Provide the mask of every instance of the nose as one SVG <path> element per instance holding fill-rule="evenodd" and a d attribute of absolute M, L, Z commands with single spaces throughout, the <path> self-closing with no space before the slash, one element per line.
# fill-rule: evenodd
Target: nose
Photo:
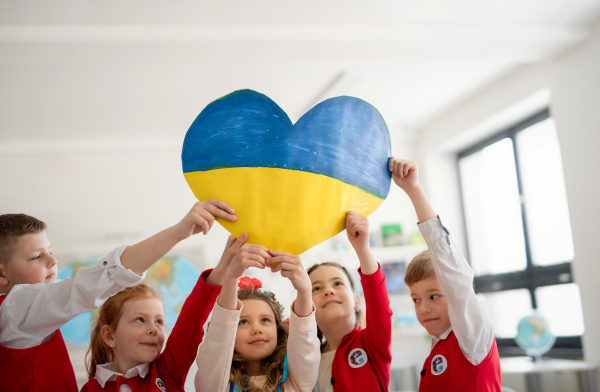
<path fill-rule="evenodd" d="M 324 296 L 330 296 L 334 294 L 333 288 L 329 287 L 325 288 L 324 287 L 323 293 L 324 291 Z"/>
<path fill-rule="evenodd" d="M 157 326 L 153 323 L 151 323 L 149 328 L 148 333 L 150 335 L 156 335 L 158 331 L 158 330 Z"/>
<path fill-rule="evenodd" d="M 259 327 L 261 326 L 256 325 L 254 327 L 253 325 L 252 332 L 251 330 L 252 335 L 258 335 L 262 334 L 262 328 Z"/>
<path fill-rule="evenodd" d="M 49 256 L 48 267 L 55 267 L 53 266 L 57 265 L 57 261 L 55 257 L 54 257 L 50 254 Z"/>

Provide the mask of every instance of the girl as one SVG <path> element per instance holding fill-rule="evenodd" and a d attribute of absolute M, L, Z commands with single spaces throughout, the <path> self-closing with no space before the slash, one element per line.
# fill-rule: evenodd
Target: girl
<path fill-rule="evenodd" d="M 91 337 L 91 344 L 87 354 L 90 358 L 87 366 L 90 379 L 84 386 L 82 391 L 113 391 L 118 392 L 141 391 L 184 391 L 185 379 L 203 336 L 203 326 L 211 312 L 222 285 L 225 272 L 235 253 L 245 241 L 248 236 L 240 236 L 239 240 L 228 241 L 225 251 L 219 263 L 212 271 L 208 270 L 202 273 L 196 285 L 182 307 L 180 314 L 167 342 L 165 351 L 161 354 L 165 338 L 164 329 L 164 308 L 161 300 L 151 287 L 143 283 L 122 291 L 109 299 L 100 309 L 100 313 Z"/>
<path fill-rule="evenodd" d="M 196 392 L 259 391 L 263 392 L 280 391 L 284 392 L 311 391 L 316 381 L 320 354 L 309 279 L 299 256 L 268 250 L 261 245 L 244 244 L 237 253 L 227 270 L 221 293 L 218 298 L 206 337 L 199 350 L 197 362 L 199 370 L 195 378 Z M 299 295 L 293 304 L 288 330 L 282 321 L 282 309 L 272 293 L 258 290 L 261 286 L 257 279 L 240 278 L 248 267 L 264 268 L 270 266 L 273 272 L 281 271 L 281 275 L 289 279 Z M 242 285 L 238 293 L 238 279 Z M 215 370 L 209 373 L 205 370 L 210 368 Z"/>
<path fill-rule="evenodd" d="M 353 279 L 345 268 L 335 263 L 316 264 L 307 270 L 312 284 L 312 296 L 316 309 L 316 318 L 321 346 L 321 358 L 318 380 L 313 392 L 352 391 L 387 391 L 389 386 L 391 358 L 391 312 L 384 276 L 379 265 L 373 258 L 368 241 L 368 219 L 357 212 L 348 211 L 346 222 L 347 235 L 358 256 L 360 263 L 359 273 L 367 307 L 366 318 L 367 328 L 360 328 L 360 301 L 355 291 Z"/>

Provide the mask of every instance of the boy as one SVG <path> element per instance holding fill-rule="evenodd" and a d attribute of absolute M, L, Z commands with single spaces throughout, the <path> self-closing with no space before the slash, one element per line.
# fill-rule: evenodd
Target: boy
<path fill-rule="evenodd" d="M 141 282 L 145 275 L 145 271 L 168 252 L 180 241 L 199 232 L 208 233 L 216 216 L 232 221 L 236 220 L 233 209 L 222 201 L 212 200 L 196 203 L 180 222 L 135 245 L 117 248 L 92 267 L 79 269 L 75 277 L 60 281 L 56 279 L 57 261 L 52 255 L 52 248 L 45 231 L 46 224 L 33 217 L 22 214 L 10 214 L 0 215 L 0 383 L 2 390 L 19 391 L 78 391 L 73 370 L 59 328 L 75 316 L 95 309 L 103 304 L 108 298 L 127 287 L 133 286 Z"/>
<path fill-rule="evenodd" d="M 485 308 L 476 295 L 472 287 L 473 279 L 473 272 L 465 259 L 454 246 L 448 232 L 431 206 L 417 178 L 417 166 L 414 162 L 391 157 L 389 163 L 389 169 L 396 184 L 406 192 L 413 204 L 419 221 L 418 226 L 426 241 L 429 249 L 416 256 L 409 265 L 405 273 L 405 282 L 410 289 L 418 320 L 432 337 L 432 350 L 422 369 L 419 391 L 501 391 L 501 378 L 499 358 L 492 325 Z"/>

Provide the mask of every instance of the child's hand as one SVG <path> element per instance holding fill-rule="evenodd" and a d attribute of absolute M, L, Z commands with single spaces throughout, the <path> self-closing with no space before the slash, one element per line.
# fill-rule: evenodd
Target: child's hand
<path fill-rule="evenodd" d="M 289 279 L 294 287 L 298 292 L 297 297 L 293 305 L 292 311 L 299 317 L 307 317 L 313 311 L 312 292 L 312 284 L 299 256 L 287 253 L 270 250 L 268 251 L 273 257 L 267 260 L 267 265 L 272 266 L 272 271 L 275 272 L 281 271 L 281 275 Z"/>
<path fill-rule="evenodd" d="M 392 177 L 395 183 L 406 192 L 418 186 L 419 184 L 418 179 L 418 175 L 417 164 L 414 162 L 406 159 L 402 159 L 391 157 L 389 160 L 389 171 L 392 172 Z"/>
<path fill-rule="evenodd" d="M 270 258 L 266 261 L 267 266 L 272 266 L 272 272 L 276 272 L 281 271 L 282 276 L 289 279 L 295 289 L 299 292 L 312 292 L 312 287 L 310 279 L 299 256 L 279 251 L 269 250 Z"/>
<path fill-rule="evenodd" d="M 229 236 L 223 253 L 219 262 L 210 274 L 206 280 L 207 283 L 214 286 L 222 286 L 226 272 L 232 260 L 242 246 L 246 241 L 248 237 L 248 234 L 244 233 L 237 238 L 232 235 Z"/>
<path fill-rule="evenodd" d="M 268 253 L 268 249 L 261 245 L 255 244 L 243 244 L 236 252 L 228 267 L 225 278 L 238 280 L 241 277 L 246 269 L 253 267 L 264 269 L 266 265 L 266 259 L 270 258 L 270 254 Z"/>
<path fill-rule="evenodd" d="M 196 203 L 181 221 L 174 226 L 178 237 L 182 240 L 187 238 L 194 234 L 201 232 L 205 235 L 209 232 L 215 220 L 215 217 L 219 217 L 231 221 L 236 221 L 235 210 L 224 202 L 217 200 L 209 200 Z"/>
<path fill-rule="evenodd" d="M 348 239 L 358 255 L 363 251 L 369 249 L 369 223 L 367 218 L 358 212 L 352 211 L 348 211 L 346 218 L 346 228 Z"/>

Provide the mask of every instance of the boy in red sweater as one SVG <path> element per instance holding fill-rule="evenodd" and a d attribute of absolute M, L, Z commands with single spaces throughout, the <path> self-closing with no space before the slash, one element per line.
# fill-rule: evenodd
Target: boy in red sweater
<path fill-rule="evenodd" d="M 418 180 L 416 163 L 408 160 L 398 159 L 391 157 L 389 163 L 389 168 L 397 185 L 404 190 L 413 203 L 419 222 L 418 226 L 429 248 L 415 257 L 409 265 L 405 273 L 405 282 L 410 289 L 418 320 L 432 337 L 432 349 L 422 368 L 419 391 L 446 391 L 467 392 L 484 391 L 501 392 L 501 378 L 499 358 L 492 325 L 486 310 L 473 290 L 473 271 L 452 242 L 449 234 L 430 204 Z"/>

